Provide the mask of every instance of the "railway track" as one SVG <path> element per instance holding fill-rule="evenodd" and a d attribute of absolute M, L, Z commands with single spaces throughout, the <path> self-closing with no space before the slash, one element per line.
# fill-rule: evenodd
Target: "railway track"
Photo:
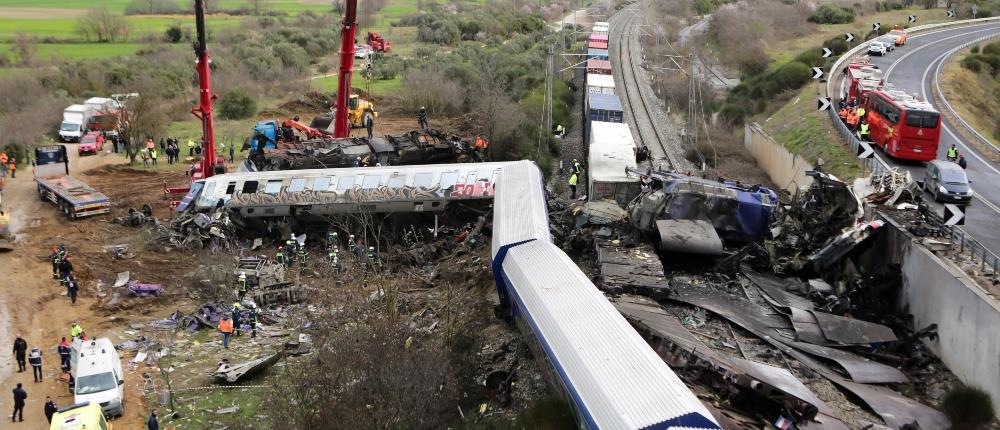
<path fill-rule="evenodd" d="M 612 33 L 617 33 L 616 43 L 609 44 L 615 51 L 612 57 L 615 68 L 621 70 L 615 80 L 620 83 L 623 107 L 628 116 L 626 119 L 635 131 L 640 144 L 650 149 L 650 164 L 655 166 L 676 169 L 681 167 L 671 149 L 665 143 L 664 135 L 657 126 L 654 107 L 649 105 L 653 102 L 646 100 L 640 87 L 643 83 L 639 79 L 639 74 L 645 72 L 642 68 L 642 57 L 636 58 L 633 55 L 634 44 L 638 44 L 633 32 L 640 17 L 636 12 L 637 4 L 623 10 L 611 19 Z M 636 50 L 641 52 L 641 47 Z"/>

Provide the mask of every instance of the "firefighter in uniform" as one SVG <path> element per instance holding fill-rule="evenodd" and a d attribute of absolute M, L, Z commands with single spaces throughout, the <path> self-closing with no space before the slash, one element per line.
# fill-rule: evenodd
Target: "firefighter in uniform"
<path fill-rule="evenodd" d="M 237 289 L 236 293 L 239 301 L 243 300 L 247 292 L 247 284 L 248 280 L 245 272 L 241 272 L 238 278 L 237 283 Z"/>
<path fill-rule="evenodd" d="M 330 249 L 336 247 L 339 240 L 337 231 L 328 230 L 326 239 L 327 245 L 327 249 Z"/>
<path fill-rule="evenodd" d="M 304 246 L 299 246 L 298 249 L 298 261 L 303 267 L 307 264 L 306 263 L 308 256 L 308 252 Z"/>
<path fill-rule="evenodd" d="M 287 267 L 288 264 L 286 260 L 284 249 L 284 247 L 280 246 L 277 249 L 277 251 L 275 256 L 275 260 L 277 263 Z"/>
<path fill-rule="evenodd" d="M 328 255 L 328 259 L 330 266 L 335 272 L 339 272 L 340 269 L 339 262 L 338 248 L 335 246 L 330 249 Z"/>
<path fill-rule="evenodd" d="M 368 250 L 367 256 L 368 262 L 372 269 L 375 269 L 379 263 L 377 254 L 375 249 L 372 245 Z"/>
<path fill-rule="evenodd" d="M 288 261 L 288 266 L 291 266 L 295 259 L 296 253 L 296 249 L 298 244 L 294 234 L 291 234 L 285 245 L 285 251 Z"/>

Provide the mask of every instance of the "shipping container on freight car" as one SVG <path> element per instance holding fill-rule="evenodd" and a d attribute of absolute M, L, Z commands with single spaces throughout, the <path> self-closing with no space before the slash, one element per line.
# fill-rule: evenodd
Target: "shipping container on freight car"
<path fill-rule="evenodd" d="M 623 123 L 623 113 L 622 106 L 619 99 L 616 95 L 608 94 L 593 94 L 587 94 L 587 114 L 588 124 L 593 121 L 599 121 L 617 123 Z"/>
<path fill-rule="evenodd" d="M 612 71 L 610 61 L 606 60 L 587 60 L 586 65 L 586 74 L 593 74 L 612 75 Z"/>
<path fill-rule="evenodd" d="M 595 34 L 602 34 L 607 35 L 610 27 L 608 23 L 604 22 L 598 22 L 593 25 L 592 32 Z"/>
<path fill-rule="evenodd" d="M 601 74 L 586 74 L 586 81 L 587 93 L 610 94 L 615 94 L 615 84 L 613 76 Z"/>
<path fill-rule="evenodd" d="M 604 49 L 588 49 L 587 54 L 587 60 L 593 59 L 602 60 L 609 60 L 609 55 L 608 50 Z"/>
<path fill-rule="evenodd" d="M 596 41 L 592 41 L 588 42 L 588 48 L 591 49 L 600 49 L 607 50 L 608 48 L 608 43 L 604 42 Z"/>
<path fill-rule="evenodd" d="M 591 33 L 588 37 L 588 42 L 599 42 L 608 43 L 608 35 L 606 34 L 595 34 Z"/>
<path fill-rule="evenodd" d="M 605 199 L 613 200 L 623 208 L 640 193 L 640 187 L 638 178 L 628 176 L 625 169 L 636 169 L 636 163 L 633 151 L 625 145 L 617 144 L 604 144 L 589 146 L 588 169 L 588 200 L 593 201 Z"/>
<path fill-rule="evenodd" d="M 628 124 L 620 123 L 597 121 L 593 121 L 591 124 L 588 146 L 616 146 L 625 147 L 632 151 L 634 157 L 636 149 L 636 145 L 630 128 Z"/>

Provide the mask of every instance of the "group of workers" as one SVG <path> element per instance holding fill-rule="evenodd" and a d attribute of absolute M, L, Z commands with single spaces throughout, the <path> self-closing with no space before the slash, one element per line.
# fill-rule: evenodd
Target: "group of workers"
<path fill-rule="evenodd" d="M 0 152 L 0 180 L 6 177 L 8 173 L 12 179 L 15 178 L 16 174 L 17 164 L 16 157 L 12 155 L 8 155 L 6 151 L 2 151 L 4 152 Z"/>
<path fill-rule="evenodd" d="M 38 347 L 34 347 L 28 352 L 28 343 L 19 333 L 14 340 L 12 352 L 16 361 L 19 373 L 26 371 L 26 364 L 31 366 L 35 383 L 43 382 L 42 361 L 42 352 Z M 23 414 L 27 393 L 22 383 L 17 383 L 13 391 L 13 405 L 12 422 L 19 421 L 23 422 Z M 60 365 L 62 372 L 69 372 L 71 368 L 71 358 L 72 350 L 66 337 L 62 337 L 56 348 L 58 354 L 60 358 Z M 44 411 L 47 420 L 51 422 L 52 417 L 58 408 L 54 400 L 47 396 Z M 73 321 L 71 329 L 71 337 L 84 339 L 85 334 L 77 321 Z M 72 376 L 70 378 L 72 385 Z"/>
<path fill-rule="evenodd" d="M 65 245 L 61 244 L 57 247 L 53 247 L 49 257 L 52 264 L 52 275 L 54 279 L 58 279 L 61 285 L 67 289 L 67 295 L 70 300 L 71 304 L 75 305 L 79 289 L 79 284 L 75 277 L 71 257 L 66 249 Z"/>
<path fill-rule="evenodd" d="M 857 132 L 858 138 L 862 141 L 869 141 L 870 133 L 870 125 L 866 117 L 867 112 L 864 107 L 859 105 L 856 101 L 852 102 L 846 102 L 842 101 L 838 113 L 841 120 L 848 126 L 851 131 Z M 967 162 L 964 155 L 960 154 L 954 143 L 948 149 L 946 153 L 946 160 L 957 163 L 963 169 L 967 168 Z"/>
<path fill-rule="evenodd" d="M 293 266 L 297 262 L 303 269 L 308 263 L 309 252 L 304 244 L 299 243 L 295 235 L 291 234 L 283 246 L 278 246 L 274 261 L 287 267 Z M 381 265 L 374 245 L 366 247 L 363 239 L 356 238 L 354 234 L 350 234 L 347 241 L 348 251 L 357 259 L 364 259 L 369 268 L 375 269 Z M 326 235 L 326 263 L 335 271 L 340 271 L 341 267 L 339 255 L 340 241 L 338 233 L 329 229 Z"/>

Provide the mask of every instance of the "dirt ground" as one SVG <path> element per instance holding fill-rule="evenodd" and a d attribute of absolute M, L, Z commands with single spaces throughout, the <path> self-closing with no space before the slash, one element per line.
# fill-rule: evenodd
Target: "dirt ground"
<path fill-rule="evenodd" d="M 43 353 L 44 382 L 34 383 L 29 373 L 17 373 L 13 357 L 9 355 L 0 364 L 0 379 L 6 394 L 0 396 L 0 408 L 5 414 L 12 410 L 12 401 L 9 392 L 17 382 L 23 383 L 28 395 L 24 422 L 6 428 L 47 429 L 43 409 L 46 396 L 51 396 L 60 407 L 74 403 L 66 384 L 57 378 L 60 374 L 56 345 L 62 336 L 68 336 L 71 320 L 78 320 L 89 336 L 109 336 L 115 343 L 119 342 L 121 333 L 112 330 L 125 315 L 100 315 L 93 310 L 98 282 L 113 279 L 111 259 L 101 248 L 104 244 L 115 242 L 106 215 L 70 222 L 56 211 L 55 206 L 37 198 L 36 187 L 29 170 L 23 170 L 18 178 L 9 180 L 4 191 L 5 209 L 11 212 L 11 228 L 17 239 L 14 251 L 0 254 L 0 267 L 6 268 L 0 289 L 0 345 L 11 345 L 15 335 L 20 334 L 28 341 L 29 347 L 39 347 Z M 103 153 L 95 156 L 78 157 L 70 144 L 71 172 L 111 197 L 116 204 L 112 214 L 125 210 L 129 205 L 153 202 L 159 215 L 168 210 L 158 194 L 149 194 L 150 190 L 157 190 L 164 179 L 183 180 L 183 173 L 138 172 L 113 178 L 105 172 L 126 167 L 124 159 L 120 155 Z M 51 263 L 46 259 L 51 247 L 64 243 L 69 251 L 81 284 L 80 297 L 75 305 L 70 304 L 65 292 L 51 276 Z M 115 425 L 121 429 L 143 428 L 147 411 L 141 397 L 143 377 L 134 368 L 126 367 L 126 415 L 116 420 Z M 95 175 L 80 174 L 94 168 Z"/>

